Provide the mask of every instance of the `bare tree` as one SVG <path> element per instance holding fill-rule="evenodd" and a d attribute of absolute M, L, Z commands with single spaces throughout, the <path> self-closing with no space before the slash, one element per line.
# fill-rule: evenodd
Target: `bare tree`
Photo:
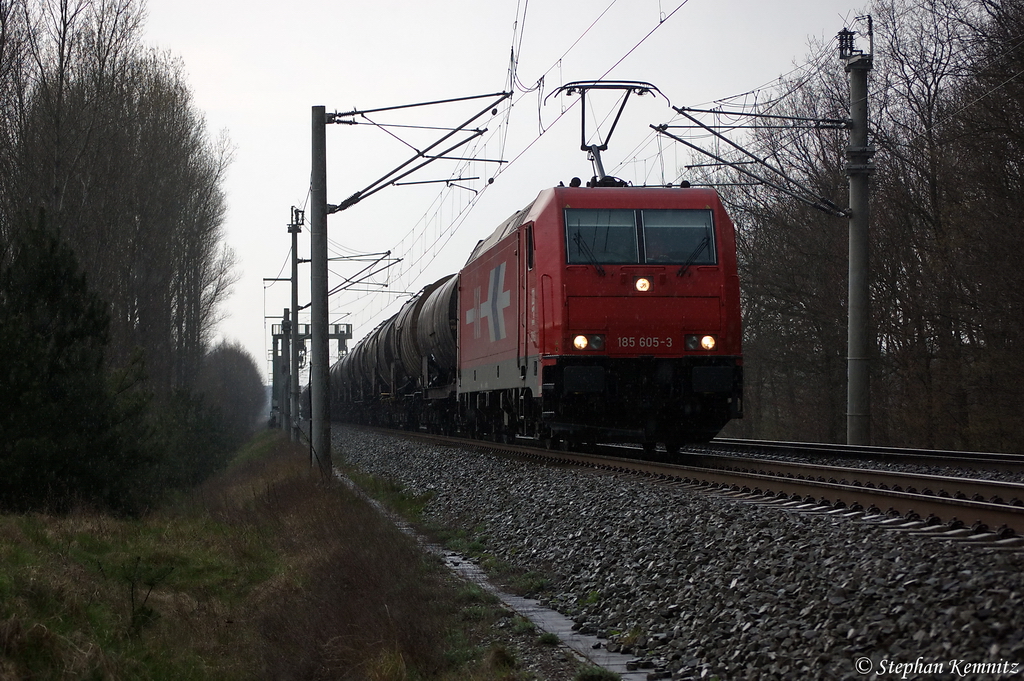
<path fill-rule="evenodd" d="M 1024 221 L 1024 118 L 1024 84 L 1019 80 L 1024 67 L 1024 8 L 1018 2 L 979 2 L 982 11 L 970 15 L 970 79 L 952 95 L 953 119 L 946 124 L 954 143 L 949 151 L 955 165 L 956 203 L 950 212 L 956 217 L 964 246 L 955 256 L 960 276 L 955 298 L 971 324 L 962 324 L 961 341 L 965 348 L 961 370 L 967 396 L 968 423 L 963 437 L 974 446 L 1020 451 L 1024 444 L 1024 429 L 1018 416 L 1024 401 L 1024 389 L 1015 378 L 1024 368 L 1024 349 L 1019 341 L 1024 335 L 1024 265 L 1019 245 L 1019 227 Z"/>
<path fill-rule="evenodd" d="M 26 46 L 28 29 L 22 0 L 0 0 L 0 174 L 5 180 L 0 187 L 0 246 L 6 245 L 10 240 L 11 212 L 10 206 L 14 195 L 11 179 L 15 177 L 19 103 L 23 90 L 22 86 L 26 72 L 27 51 Z"/>
<path fill-rule="evenodd" d="M 877 0 L 870 9 L 875 19 L 875 65 L 871 86 L 872 135 L 877 151 L 872 200 L 872 306 L 878 342 L 873 381 L 874 432 L 877 443 L 1020 450 L 1024 428 L 1018 425 L 1024 391 L 1012 377 L 1024 367 L 1020 338 L 1024 329 L 1024 288 L 1017 228 L 1024 217 L 1024 116 L 1024 85 L 1017 81 L 1024 68 L 1024 13 L 1019 4 L 994 0 Z M 845 222 L 814 216 L 787 199 L 747 187 L 726 191 L 737 217 L 743 274 L 749 420 L 744 424 L 752 433 L 795 438 L 836 438 L 835 417 L 843 403 L 838 390 L 843 384 L 841 336 L 845 322 Z M 750 142 L 756 154 L 771 159 L 838 205 L 845 205 L 844 137 L 816 130 L 798 132 L 758 131 Z M 839 70 L 829 70 L 803 83 L 781 82 L 778 107 L 801 116 L 842 118 L 848 96 Z"/>
<path fill-rule="evenodd" d="M 242 443 L 253 434 L 264 417 L 267 397 L 258 363 L 243 347 L 236 343 L 222 342 L 214 347 L 205 355 L 196 388 L 198 393 L 203 395 L 209 405 L 218 411 L 231 440 L 236 443 Z"/>
<path fill-rule="evenodd" d="M 233 284 L 233 257 L 223 244 L 224 196 L 221 188 L 232 152 L 226 137 L 211 143 L 202 114 L 196 109 L 180 62 L 167 54 L 144 50 L 138 40 L 143 14 L 139 0 L 24 0 L 17 15 L 24 27 L 22 79 L 13 95 L 3 100 L 12 164 L 4 214 L 9 217 L 36 206 L 46 207 L 51 220 L 85 264 L 91 284 L 110 304 L 112 324 L 108 363 L 123 366 L 142 351 L 153 388 L 159 395 L 194 383 L 222 303 Z"/>
<path fill-rule="evenodd" d="M 729 427 L 734 434 L 837 441 L 845 429 L 845 221 L 805 205 L 766 186 L 751 186 L 749 179 L 736 170 L 718 168 L 703 180 L 718 185 L 736 223 L 741 285 L 743 294 L 746 418 Z M 813 131 L 763 126 L 755 128 L 743 145 L 752 155 L 766 160 L 815 194 L 842 206 L 846 201 L 847 184 L 842 163 L 840 132 L 820 128 Z M 762 113 L 810 118 L 837 118 L 845 105 L 838 63 L 832 70 L 781 82 L 779 89 L 792 95 L 774 100 Z M 788 182 L 762 167 L 757 171 L 779 182 Z M 739 153 L 734 160 L 750 160 Z"/>

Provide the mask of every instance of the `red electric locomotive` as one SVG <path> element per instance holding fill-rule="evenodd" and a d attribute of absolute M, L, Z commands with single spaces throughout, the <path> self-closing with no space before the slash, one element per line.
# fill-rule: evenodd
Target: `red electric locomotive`
<path fill-rule="evenodd" d="M 639 442 L 652 449 L 660 441 L 672 453 L 681 443 L 709 440 L 732 418 L 742 417 L 742 367 L 740 313 L 734 228 L 715 191 L 695 188 L 597 186 L 549 188 L 479 244 L 458 276 L 434 282 L 332 369 L 333 398 L 339 418 L 466 433 L 505 440 L 518 436 L 571 444 L 613 441 Z"/>

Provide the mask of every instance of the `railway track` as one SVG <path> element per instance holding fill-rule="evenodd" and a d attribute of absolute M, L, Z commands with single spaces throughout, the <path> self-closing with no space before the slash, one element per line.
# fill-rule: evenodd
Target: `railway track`
<path fill-rule="evenodd" d="M 652 461 L 623 455 L 625 448 L 603 448 L 599 454 L 550 450 L 521 444 L 507 444 L 412 433 L 405 433 L 411 437 L 460 446 L 478 447 L 553 464 L 581 466 L 670 480 L 747 498 L 793 505 L 812 505 L 816 509 L 883 521 L 900 519 L 907 528 L 937 533 L 944 532 L 951 538 L 998 542 L 1011 546 L 1024 545 L 1024 538 L 1014 536 L 1024 533 L 1024 484 L 950 476 L 842 467 L 808 463 L 687 452 L 687 463 Z M 947 465 L 954 459 L 946 456 Z"/>

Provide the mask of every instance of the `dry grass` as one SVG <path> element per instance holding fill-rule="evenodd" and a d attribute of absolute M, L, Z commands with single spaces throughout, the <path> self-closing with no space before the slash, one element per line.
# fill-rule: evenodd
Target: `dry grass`
<path fill-rule="evenodd" d="M 445 610 L 439 596 L 445 591 L 445 575 L 438 564 L 426 563 L 418 548 L 366 503 L 340 487 L 325 490 L 307 479 L 292 478 L 277 484 L 271 499 L 260 507 L 265 521 L 278 523 L 279 551 L 292 558 L 298 580 L 287 580 L 267 593 L 261 604 L 261 629 L 268 644 L 268 666 L 274 679 L 299 671 L 299 678 L 313 678 L 317 669 L 331 678 L 372 678 L 374 669 L 404 669 L 406 663 L 427 674 L 436 674 L 444 665 Z M 392 671 L 379 678 L 397 678 Z"/>
<path fill-rule="evenodd" d="M 368 679 L 385 681 L 509 678 L 510 661 L 500 655 L 487 655 L 483 634 L 502 613 L 500 607 L 466 601 L 438 562 L 424 557 L 415 545 L 363 501 L 339 485 L 325 485 L 309 471 L 307 452 L 267 433 L 225 474 L 166 509 L 139 520 L 122 520 L 85 512 L 59 517 L 38 515 L 0 516 L 0 681 L 19 679 Z"/>

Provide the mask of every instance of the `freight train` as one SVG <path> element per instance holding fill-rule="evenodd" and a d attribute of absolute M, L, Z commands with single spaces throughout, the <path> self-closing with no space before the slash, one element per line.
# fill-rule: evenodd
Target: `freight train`
<path fill-rule="evenodd" d="M 340 421 L 466 435 L 505 442 L 524 437 L 567 449 L 599 442 L 637 442 L 652 452 L 660 442 L 672 454 L 683 444 L 709 440 L 743 411 L 740 305 L 734 227 L 715 190 L 705 188 L 625 186 L 620 182 L 583 186 L 577 181 L 545 190 L 478 244 L 461 271 L 429 284 L 334 365 L 330 373 L 332 417 Z"/>

